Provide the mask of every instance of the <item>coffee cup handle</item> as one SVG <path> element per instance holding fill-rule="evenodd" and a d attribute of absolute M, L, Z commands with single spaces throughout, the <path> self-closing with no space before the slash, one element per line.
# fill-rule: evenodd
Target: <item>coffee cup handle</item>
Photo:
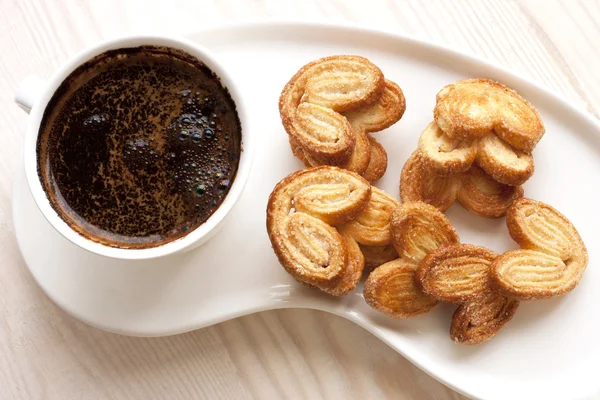
<path fill-rule="evenodd" d="M 34 104 L 41 96 L 47 85 L 47 81 L 36 75 L 30 75 L 22 80 L 14 96 L 14 100 L 17 105 L 26 112 L 29 113 Z"/>

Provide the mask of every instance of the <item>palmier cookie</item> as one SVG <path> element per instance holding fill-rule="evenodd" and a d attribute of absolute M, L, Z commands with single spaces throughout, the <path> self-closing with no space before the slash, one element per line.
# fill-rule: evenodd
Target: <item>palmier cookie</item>
<path fill-rule="evenodd" d="M 480 138 L 474 139 L 465 139 L 461 137 L 452 137 L 443 131 L 435 122 L 431 122 L 421 135 L 418 144 L 425 164 L 439 175 L 445 176 L 467 171 L 475 163 L 496 181 L 504 185 L 517 186 L 522 184 L 534 174 L 534 162 L 531 154 L 514 148 L 492 132 Z"/>
<path fill-rule="evenodd" d="M 510 320 L 517 310 L 519 301 L 496 290 L 491 283 L 489 272 L 492 264 L 498 255 L 487 248 L 466 244 L 458 244 L 439 248 L 427 255 L 420 264 L 415 275 L 415 281 L 417 285 L 423 292 L 439 301 L 458 304 L 459 306 L 453 315 L 450 332 L 451 338 L 459 343 L 470 344 L 476 344 L 490 339 Z"/>
<path fill-rule="evenodd" d="M 341 55 L 322 58 L 305 65 L 291 78 L 282 91 L 279 102 L 280 115 L 284 127 L 289 136 L 293 152 L 307 167 L 319 165 L 333 165 L 356 172 L 372 181 L 379 179 L 385 171 L 387 164 L 387 157 L 384 149 L 367 134 L 383 130 L 398 121 L 405 111 L 405 100 L 401 88 L 393 82 L 385 79 L 380 69 L 365 58 L 357 56 L 345 56 Z"/>
<path fill-rule="evenodd" d="M 434 207 L 421 202 L 414 202 L 410 203 L 403 203 L 394 211 L 390 222 L 392 243 L 402 258 L 407 260 L 415 264 L 419 264 L 426 255 L 438 248 L 453 244 L 459 243 L 459 237 L 455 229 L 446 216 Z"/>
<path fill-rule="evenodd" d="M 541 299 L 560 295 L 570 291 L 579 283 L 588 263 L 588 255 L 586 247 L 577 230 L 567 218 L 552 207 L 541 202 L 525 198 L 515 202 L 510 208 L 507 214 L 507 224 L 510 235 L 522 249 L 506 252 L 495 260 L 491 269 L 492 280 L 506 293 L 523 300 Z"/>
<path fill-rule="evenodd" d="M 367 205 L 360 214 L 356 215 L 352 220 L 344 224 L 338 226 L 338 230 L 343 234 L 352 238 L 361 245 L 366 246 L 388 246 L 391 242 L 390 223 L 390 219 L 393 213 L 399 205 L 399 201 L 395 199 L 383 191 L 375 187 L 371 187 L 371 196 Z"/>
<path fill-rule="evenodd" d="M 329 166 L 320 166 L 296 172 L 286 177 L 277 184 L 270 196 L 267 208 L 267 230 L 273 249 L 281 264 L 294 278 L 302 283 L 313 286 L 333 295 L 340 296 L 353 290 L 360 278 L 364 267 L 364 258 L 355 240 L 349 236 L 340 234 L 334 226 L 345 224 L 361 213 L 368 206 L 371 196 L 371 187 L 367 181 L 356 173 Z"/>
<path fill-rule="evenodd" d="M 379 266 L 370 273 L 365 283 L 364 290 L 364 297 L 366 301 L 371 307 L 392 317 L 397 318 L 407 318 L 425 313 L 432 309 L 438 303 L 436 299 L 423 293 L 415 284 L 414 277 L 417 266 L 413 263 L 402 258 L 398 258 Z"/>
<path fill-rule="evenodd" d="M 450 332 L 451 339 L 456 342 L 464 344 L 479 344 L 492 338 L 506 323 L 510 321 L 518 309 L 519 301 L 511 297 L 497 291 L 489 291 L 468 300 L 457 307 L 452 317 Z"/>
<path fill-rule="evenodd" d="M 468 210 L 473 213 L 484 217 L 493 218 L 504 216 L 512 203 L 523 196 L 523 187 L 504 185 L 497 182 L 476 165 L 472 165 L 467 171 L 447 176 L 441 176 L 426 162 L 421 152 L 417 149 L 407 160 L 402 171 L 400 181 L 400 195 L 403 202 L 423 201 L 436 207 L 441 211 L 445 211 L 457 200 Z"/>
<path fill-rule="evenodd" d="M 364 296 L 367 303 L 372 307 L 395 318 L 406 318 L 425 313 L 435 306 L 438 301 L 422 292 L 415 284 L 415 273 L 420 262 L 429 252 L 441 246 L 458 243 L 459 239 L 455 230 L 447 218 L 434 207 L 423 203 L 422 202 L 400 204 L 393 213 L 390 221 L 391 237 L 392 243 L 401 258 L 387 262 L 370 273 L 365 283 Z"/>
<path fill-rule="evenodd" d="M 492 132 L 515 149 L 528 153 L 532 151 L 545 132 L 544 126 L 538 113 L 532 105 L 515 91 L 500 83 L 489 79 L 469 79 L 458 81 L 445 87 L 439 91 L 436 97 L 436 105 L 434 109 L 434 120 L 443 132 L 453 138 L 472 140 L 481 138 Z"/>
<path fill-rule="evenodd" d="M 399 257 L 391 243 L 390 226 L 390 220 L 392 213 L 399 205 L 399 201 L 395 199 L 383 191 L 375 187 L 372 187 L 372 193 L 369 202 L 363 211 L 350 221 L 337 227 L 340 233 L 353 239 L 358 243 L 365 260 L 365 266 L 370 270 L 378 266 Z"/>

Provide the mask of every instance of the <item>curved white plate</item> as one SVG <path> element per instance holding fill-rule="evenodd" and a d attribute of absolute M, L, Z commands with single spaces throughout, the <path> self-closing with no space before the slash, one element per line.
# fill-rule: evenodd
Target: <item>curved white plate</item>
<path fill-rule="evenodd" d="M 246 190 L 219 234 L 203 247 L 185 254 L 151 262 L 117 261 L 90 254 L 72 245 L 51 228 L 37 209 L 22 178 L 17 180 L 14 196 L 14 217 L 18 242 L 26 262 L 42 289 L 62 308 L 79 319 L 103 329 L 130 335 L 157 336 L 189 331 L 242 315 L 272 308 L 305 307 L 328 311 L 352 320 L 372 332 L 424 370 L 451 387 L 474 398 L 499 399 L 531 398 L 558 399 L 592 398 L 600 393 L 596 370 L 600 356 L 600 274 L 597 267 L 600 220 L 597 203 L 600 198 L 600 129 L 597 122 L 543 89 L 483 61 L 413 39 L 363 29 L 307 24 L 265 24 L 214 29 L 193 34 L 191 38 L 217 52 L 231 71 L 248 103 L 252 134 L 257 136 L 256 158 Z M 452 308 L 443 306 L 424 316 L 404 321 L 392 320 L 370 309 L 362 298 L 361 287 L 345 298 L 335 299 L 297 285 L 276 262 L 265 231 L 265 207 L 269 193 L 279 179 L 302 166 L 292 155 L 278 117 L 277 98 L 287 79 L 305 63 L 316 58 L 337 53 L 354 53 L 368 57 L 380 66 L 386 76 L 399 83 L 405 92 L 408 108 L 402 121 L 377 136 L 389 153 L 388 171 L 378 186 L 397 196 L 399 175 L 404 161 L 415 147 L 419 133 L 431 119 L 435 95 L 442 86 L 460 78 L 482 76 L 498 79 L 519 91 L 538 108 L 546 123 L 547 133 L 535 151 L 536 175 L 526 183 L 526 195 L 552 204 L 567 215 L 579 229 L 590 250 L 590 266 L 577 290 L 561 298 L 523 304 L 514 318 L 491 342 L 475 347 L 454 344 L 447 336 Z M 487 220 L 473 216 L 455 204 L 448 213 L 464 241 L 484 245 L 500 252 L 515 247 L 508 237 L 503 220 Z"/>

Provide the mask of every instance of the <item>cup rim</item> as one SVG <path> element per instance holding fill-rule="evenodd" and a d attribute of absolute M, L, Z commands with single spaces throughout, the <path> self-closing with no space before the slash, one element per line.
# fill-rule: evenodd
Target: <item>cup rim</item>
<path fill-rule="evenodd" d="M 209 239 L 232 209 L 242 193 L 249 176 L 254 152 L 253 142 L 248 127 L 248 114 L 237 85 L 227 70 L 211 51 L 187 39 L 161 35 L 132 35 L 104 41 L 82 51 L 73 57 L 52 75 L 42 93 L 33 104 L 28 120 L 24 142 L 23 158 L 28 186 L 37 206 L 49 223 L 64 237 L 76 245 L 95 254 L 119 259 L 136 260 L 159 258 L 197 246 Z M 72 229 L 54 210 L 39 178 L 37 166 L 37 141 L 43 116 L 48 103 L 62 82 L 78 67 L 98 55 L 110 50 L 136 47 L 145 45 L 164 46 L 184 51 L 205 64 L 220 80 L 222 85 L 227 88 L 235 104 L 241 126 L 241 153 L 235 178 L 227 195 L 215 212 L 202 224 L 182 237 L 155 247 L 140 249 L 127 249 L 108 246 L 87 238 Z"/>

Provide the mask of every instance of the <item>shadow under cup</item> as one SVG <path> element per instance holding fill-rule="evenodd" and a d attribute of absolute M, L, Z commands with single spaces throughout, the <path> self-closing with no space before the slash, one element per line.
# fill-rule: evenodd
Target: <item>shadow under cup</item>
<path fill-rule="evenodd" d="M 241 125 L 235 102 L 217 75 L 203 63 L 186 52 L 165 46 L 141 46 L 106 51 L 77 68 L 60 85 L 45 108 L 36 144 L 37 172 L 44 191 L 53 209 L 70 228 L 85 238 L 106 246 L 124 249 L 144 249 L 158 247 L 187 235 L 206 222 L 217 210 L 227 196 L 238 172 L 242 147 Z"/>

